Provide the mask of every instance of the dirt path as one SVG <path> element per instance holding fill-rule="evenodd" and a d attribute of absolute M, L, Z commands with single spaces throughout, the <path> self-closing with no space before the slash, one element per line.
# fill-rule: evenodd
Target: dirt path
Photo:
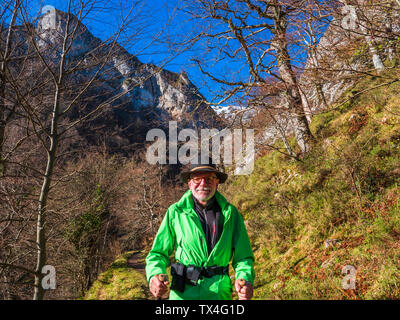
<path fill-rule="evenodd" d="M 136 252 L 134 252 L 131 256 L 127 258 L 127 265 L 132 268 L 143 274 L 145 274 L 145 263 L 143 255 L 144 254 L 140 251 Z"/>
<path fill-rule="evenodd" d="M 127 265 L 132 268 L 144 275 L 145 275 L 145 257 L 141 251 L 137 251 L 127 258 Z M 162 298 L 161 300 L 168 300 L 169 296 L 169 292 L 167 292 Z M 148 296 L 153 298 L 152 299 L 152 300 L 156 300 L 152 295 L 149 290 L 148 288 Z"/>

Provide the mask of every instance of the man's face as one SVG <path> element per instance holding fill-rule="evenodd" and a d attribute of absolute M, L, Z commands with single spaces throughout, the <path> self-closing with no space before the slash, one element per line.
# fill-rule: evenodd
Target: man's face
<path fill-rule="evenodd" d="M 199 173 L 192 174 L 188 182 L 189 189 L 191 190 L 194 197 L 199 201 L 205 203 L 214 196 L 218 186 L 219 181 L 216 176 L 214 172 L 197 172 Z"/>

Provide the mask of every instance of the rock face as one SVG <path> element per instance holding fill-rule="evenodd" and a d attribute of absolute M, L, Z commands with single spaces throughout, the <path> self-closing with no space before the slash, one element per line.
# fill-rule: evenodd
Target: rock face
<path fill-rule="evenodd" d="M 144 64 L 116 43 L 113 48 L 112 56 L 107 63 L 105 69 L 110 69 L 103 76 L 103 80 L 111 82 L 116 91 L 126 91 L 134 110 L 142 110 L 146 108 L 154 108 L 160 110 L 167 120 L 172 119 L 193 126 L 205 126 L 201 119 L 213 115 L 212 109 L 205 104 L 205 100 L 198 90 L 190 81 L 184 72 L 179 74 L 162 69 L 150 64 Z M 78 25 L 77 37 L 73 40 L 71 54 L 75 57 L 80 57 L 91 51 L 102 54 L 108 53 L 111 44 L 104 44 L 90 33 L 85 26 L 78 21 L 75 16 L 71 16 L 69 30 Z M 54 18 L 48 18 L 55 13 L 50 12 L 42 17 L 38 25 L 38 33 L 50 43 L 57 42 L 57 36 L 64 33 L 68 19 L 68 14 L 57 11 L 55 15 L 55 25 L 49 22 Z M 185 121 L 185 117 L 188 112 L 192 112 L 191 121 Z M 56 27 L 51 29 L 52 25 Z"/>
<path fill-rule="evenodd" d="M 381 72 L 384 68 L 385 62 L 393 62 L 396 50 L 395 40 L 398 36 L 400 31 L 399 16 L 398 10 L 387 10 L 383 7 L 378 6 L 361 5 L 360 7 L 348 6 L 343 7 L 342 14 L 335 14 L 331 22 L 318 43 L 317 47 L 310 51 L 304 74 L 300 77 L 300 83 L 304 91 L 303 100 L 311 112 L 317 111 L 328 107 L 338 100 L 342 94 L 360 78 L 365 76 L 363 71 L 368 73 Z"/>
<path fill-rule="evenodd" d="M 104 42 L 92 35 L 88 29 L 76 17 L 57 10 L 50 10 L 39 19 L 36 26 L 19 26 L 14 28 L 13 43 L 19 50 L 17 54 L 21 57 L 31 54 L 31 65 L 40 64 L 40 59 L 33 48 L 33 42 L 29 35 L 35 33 L 34 39 L 37 49 L 48 66 L 57 72 L 63 45 L 70 48 L 65 57 L 65 70 L 73 71 L 65 77 L 65 88 L 62 101 L 65 108 L 73 101 L 69 112 L 65 114 L 64 120 L 72 121 L 96 109 L 99 105 L 104 104 L 101 115 L 77 126 L 76 131 L 79 137 L 74 139 L 74 144 L 88 145 L 104 143 L 113 151 L 129 150 L 133 144 L 144 143 L 147 130 L 154 128 L 168 128 L 168 121 L 177 120 L 179 128 L 193 128 L 218 127 L 217 117 L 213 109 L 206 104 L 203 97 L 184 72 L 180 74 L 168 71 L 151 64 L 142 63 L 116 42 Z M 90 82 L 92 78 L 96 78 L 76 101 L 72 99 Z M 63 36 L 66 30 L 70 32 L 74 31 L 74 37 L 64 42 Z M 35 74 L 24 71 L 27 83 L 30 77 L 38 79 Z M 16 73 L 29 68 L 14 64 Z M 51 86 L 48 85 L 46 94 L 51 97 Z M 1 35 L 4 42 L 6 32 Z"/>
<path fill-rule="evenodd" d="M 369 9 L 362 12 L 355 11 L 354 23 L 353 29 L 345 28 L 343 23 L 344 15 L 335 14 L 315 48 L 310 48 L 308 58 L 303 72 L 299 78 L 299 82 L 304 110 L 310 123 L 312 115 L 327 109 L 335 103 L 340 103 L 340 99 L 344 92 L 350 88 L 361 78 L 368 74 L 382 71 L 380 67 L 386 64 L 391 64 L 394 60 L 397 49 L 395 40 L 398 36 L 400 31 L 399 16 L 398 10 L 391 10 L 390 17 L 388 12 L 378 8 Z M 265 129 L 264 133 L 259 135 L 257 139 L 259 144 L 265 144 L 272 143 L 277 139 L 290 135 L 293 131 L 294 124 L 290 118 L 280 115 L 277 119 L 276 124 Z M 368 21 L 374 21 L 374 26 L 368 25 Z"/>
<path fill-rule="evenodd" d="M 365 66 L 364 62 L 357 58 L 349 59 L 337 55 L 343 50 L 348 50 L 351 38 L 343 30 L 340 26 L 340 19 L 333 19 L 329 26 L 320 40 L 316 49 L 310 54 L 303 74 L 300 78 L 300 84 L 303 90 L 303 104 L 306 105 L 311 119 L 311 114 L 329 106 L 337 100 L 354 82 L 354 77 L 352 78 L 355 72 L 360 71 Z M 355 43 L 359 43 L 359 39 L 353 39 Z"/>

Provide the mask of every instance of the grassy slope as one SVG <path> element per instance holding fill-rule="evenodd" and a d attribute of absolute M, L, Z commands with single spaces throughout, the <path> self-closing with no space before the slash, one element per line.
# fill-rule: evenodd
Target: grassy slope
<path fill-rule="evenodd" d="M 357 96 L 357 92 L 378 85 L 384 80 L 365 79 L 345 94 L 350 100 L 335 110 L 313 117 L 311 128 L 317 140 L 312 152 L 301 162 L 292 161 L 277 152 L 272 152 L 257 160 L 254 171 L 250 176 L 237 177 L 223 187 L 222 191 L 239 209 L 246 219 L 256 256 L 256 266 L 255 299 L 400 299 L 400 191 L 398 187 L 400 176 L 400 83 L 382 87 Z M 84 299 L 148 299 L 149 295 L 144 275 L 126 266 L 126 258 L 133 253 L 128 252 L 119 257 L 107 271 L 102 274 L 87 293 Z M 342 268 L 345 264 L 356 267 L 356 290 L 342 290 Z M 333 246 L 325 248 L 326 239 L 338 239 Z M 398 114 L 394 116 L 389 110 Z"/>
<path fill-rule="evenodd" d="M 83 299 L 88 300 L 139 300 L 148 299 L 150 295 L 148 288 L 146 279 L 144 274 L 134 269 L 130 268 L 127 264 L 127 258 L 133 254 L 132 250 L 119 256 L 107 270 L 101 274 L 88 291 Z M 141 260 L 145 261 L 143 254 Z"/>
<path fill-rule="evenodd" d="M 301 162 L 292 161 L 277 152 L 271 152 L 256 161 L 254 172 L 249 176 L 238 177 L 222 190 L 246 218 L 255 250 L 257 275 L 255 294 L 255 299 L 400 299 L 400 191 L 398 187 L 400 180 L 400 82 L 357 95 L 360 91 L 377 86 L 386 80 L 366 78 L 345 94 L 349 101 L 332 111 L 312 117 L 311 129 L 317 140 L 311 153 Z M 356 290 L 342 290 L 342 268 L 345 264 L 356 267 Z M 325 247 L 326 239 L 336 239 L 333 246 Z"/>

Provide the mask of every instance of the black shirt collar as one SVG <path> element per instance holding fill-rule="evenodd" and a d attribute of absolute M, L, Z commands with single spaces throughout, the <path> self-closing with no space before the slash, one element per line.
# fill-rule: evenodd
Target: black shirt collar
<path fill-rule="evenodd" d="M 192 194 L 192 196 L 194 203 L 195 207 L 203 209 L 205 209 L 209 210 L 213 208 L 216 200 L 215 195 L 214 193 L 214 196 L 210 199 L 207 202 L 206 206 L 204 208 L 199 202 Z"/>

